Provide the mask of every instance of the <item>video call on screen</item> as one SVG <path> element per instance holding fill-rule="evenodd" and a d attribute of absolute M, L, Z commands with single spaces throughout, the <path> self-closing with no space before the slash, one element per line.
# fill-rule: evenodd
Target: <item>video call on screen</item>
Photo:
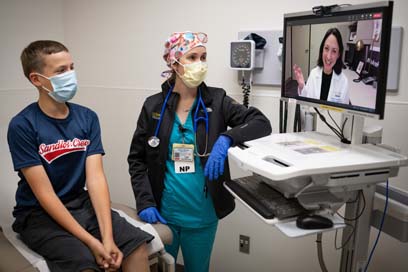
<path fill-rule="evenodd" d="M 341 71 L 342 76 L 336 74 L 336 79 L 338 79 L 337 87 L 341 86 L 342 90 L 334 90 L 327 96 L 327 101 L 342 105 L 346 104 L 355 107 L 370 109 L 375 109 L 376 105 L 378 72 L 380 56 L 382 17 L 382 13 L 365 13 L 367 14 L 350 15 L 344 16 L 343 21 L 332 22 L 316 23 L 310 20 L 299 21 L 288 23 L 286 30 L 286 38 L 284 82 L 284 96 L 289 97 L 300 98 L 304 97 L 314 99 L 318 102 L 321 98 L 316 95 L 316 90 L 310 90 L 321 87 L 313 84 L 316 80 L 308 77 L 316 76 L 319 56 L 319 50 L 326 32 L 330 29 L 336 28 L 341 36 L 344 52 L 339 56 L 343 63 Z M 299 86 L 294 70 L 294 66 L 300 67 L 297 70 L 302 72 L 305 84 L 305 91 L 301 92 Z M 327 63 L 331 63 L 328 59 Z"/>

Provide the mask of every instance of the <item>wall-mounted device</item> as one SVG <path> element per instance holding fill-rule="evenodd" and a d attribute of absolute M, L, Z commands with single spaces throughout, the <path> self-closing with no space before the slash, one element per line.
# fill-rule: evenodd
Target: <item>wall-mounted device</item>
<path fill-rule="evenodd" d="M 255 59 L 255 42 L 251 40 L 240 40 L 238 41 L 231 41 L 230 46 L 230 68 L 237 70 L 243 70 L 245 71 L 254 69 Z"/>
<path fill-rule="evenodd" d="M 238 36 L 239 40 L 230 42 L 230 68 L 238 71 L 238 81 L 242 88 L 243 96 L 243 105 L 248 107 L 249 103 L 249 97 L 253 84 L 264 85 L 276 85 L 280 84 L 281 74 L 280 68 L 282 65 L 277 54 L 279 47 L 279 37 L 282 37 L 282 31 L 239 31 Z"/>
<path fill-rule="evenodd" d="M 264 86 L 279 86 L 281 83 L 282 73 L 281 69 L 282 65 L 280 58 L 278 55 L 279 50 L 282 44 L 279 40 L 280 37 L 283 43 L 283 32 L 280 30 L 240 30 L 238 33 L 238 39 L 247 39 L 248 36 L 252 36 L 256 44 L 255 53 L 255 65 L 252 74 L 253 85 Z M 256 40 L 257 36 L 261 37 L 264 41 L 263 46 L 260 48 L 261 43 Z M 242 78 L 242 74 L 238 72 L 238 82 L 241 82 Z"/>
<path fill-rule="evenodd" d="M 243 95 L 243 105 L 249 108 L 249 97 L 251 89 L 252 83 L 252 72 L 255 66 L 255 51 L 256 45 L 254 41 L 248 39 L 245 40 L 231 41 L 230 46 L 230 69 L 238 70 L 241 75 L 240 86 L 241 84 Z"/>

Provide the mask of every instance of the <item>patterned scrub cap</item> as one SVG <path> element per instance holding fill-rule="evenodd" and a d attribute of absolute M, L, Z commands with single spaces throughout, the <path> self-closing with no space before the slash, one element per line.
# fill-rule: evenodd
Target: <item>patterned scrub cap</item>
<path fill-rule="evenodd" d="M 167 66 L 171 68 L 171 66 L 174 62 L 182 57 L 186 53 L 192 49 L 199 46 L 204 46 L 203 44 L 207 42 L 207 34 L 200 32 L 196 32 L 187 31 L 183 32 L 175 32 L 166 40 L 165 44 L 165 48 L 164 52 L 163 57 L 166 62 Z"/>

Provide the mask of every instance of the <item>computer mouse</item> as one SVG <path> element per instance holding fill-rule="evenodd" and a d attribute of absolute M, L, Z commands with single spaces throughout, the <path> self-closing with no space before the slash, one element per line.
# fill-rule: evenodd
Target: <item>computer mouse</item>
<path fill-rule="evenodd" d="M 333 222 L 329 219 L 325 217 L 318 215 L 302 215 L 298 217 L 296 221 L 296 225 L 298 228 L 305 229 L 324 229 L 333 227 Z"/>

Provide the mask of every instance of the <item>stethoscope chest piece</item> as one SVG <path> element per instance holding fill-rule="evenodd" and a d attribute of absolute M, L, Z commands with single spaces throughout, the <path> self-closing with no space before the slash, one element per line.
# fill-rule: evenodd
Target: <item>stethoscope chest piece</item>
<path fill-rule="evenodd" d="M 151 136 L 150 138 L 149 136 L 148 142 L 149 146 L 154 148 L 158 147 L 160 143 L 160 139 L 159 138 L 155 136 Z"/>

